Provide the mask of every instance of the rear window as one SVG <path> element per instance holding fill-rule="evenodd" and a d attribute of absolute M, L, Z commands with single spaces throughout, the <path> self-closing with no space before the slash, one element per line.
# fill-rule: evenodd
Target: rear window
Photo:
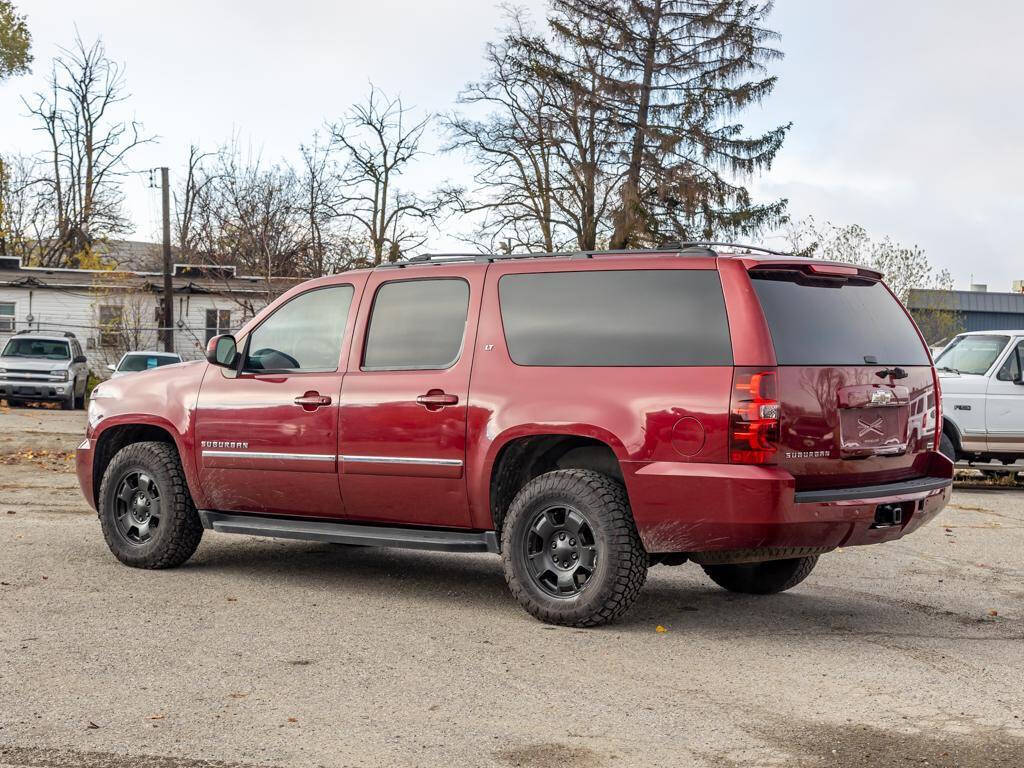
<path fill-rule="evenodd" d="M 733 363 L 725 306 L 717 270 L 615 270 L 504 275 L 499 282 L 500 306 L 506 340 L 513 362 L 527 366 L 721 366 Z"/>
<path fill-rule="evenodd" d="M 786 365 L 930 365 L 930 358 L 915 328 L 898 302 L 881 283 L 868 280 L 812 277 L 795 270 L 767 270 L 750 274 L 771 332 L 778 364 Z"/>

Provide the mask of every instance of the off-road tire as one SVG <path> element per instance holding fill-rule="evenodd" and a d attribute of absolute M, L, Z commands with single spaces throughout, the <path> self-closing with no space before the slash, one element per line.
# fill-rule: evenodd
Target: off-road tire
<path fill-rule="evenodd" d="M 161 442 L 137 442 L 122 448 L 113 458 L 104 473 L 98 499 L 98 512 L 103 533 L 110 550 L 123 563 L 133 567 L 151 569 L 173 568 L 185 563 L 197 549 L 203 533 L 202 525 L 190 495 L 177 451 L 173 445 Z M 115 498 L 122 480 L 131 473 L 140 471 L 149 475 L 159 489 L 161 509 L 161 515 L 156 532 L 144 543 L 131 543 L 118 528 Z"/>
<path fill-rule="evenodd" d="M 87 382 L 82 388 L 81 396 L 76 398 L 74 408 L 78 410 L 84 410 L 86 407 L 86 399 Z"/>
<path fill-rule="evenodd" d="M 76 404 L 75 389 L 76 384 L 74 380 L 71 381 L 71 390 L 69 395 L 67 398 L 63 398 L 60 402 L 60 406 L 62 410 L 73 410 Z"/>
<path fill-rule="evenodd" d="M 716 584 L 732 592 L 760 595 L 774 594 L 791 589 L 806 579 L 817 563 L 818 556 L 807 557 L 751 563 L 703 566 L 704 571 Z"/>
<path fill-rule="evenodd" d="M 955 445 L 947 434 L 943 433 L 940 440 L 939 451 L 953 462 L 957 461 Z"/>
<path fill-rule="evenodd" d="M 635 601 L 646 579 L 649 560 L 635 525 L 624 486 L 618 481 L 596 471 L 577 469 L 564 469 L 543 474 L 523 486 L 515 497 L 505 518 L 502 533 L 502 555 L 506 580 L 513 595 L 531 615 L 547 623 L 580 627 L 592 627 L 612 622 L 623 614 Z M 547 592 L 536 582 L 527 565 L 526 541 L 527 533 L 536 515 L 547 509 L 563 506 L 574 509 L 584 519 L 593 535 L 596 560 L 590 577 L 578 592 L 571 596 L 555 596 Z"/>

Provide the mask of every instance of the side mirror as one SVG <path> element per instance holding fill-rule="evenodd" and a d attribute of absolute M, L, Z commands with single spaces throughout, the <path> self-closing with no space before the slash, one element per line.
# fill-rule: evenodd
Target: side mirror
<path fill-rule="evenodd" d="M 1022 376 L 1019 376 L 1015 379 L 1013 381 L 1014 384 L 1020 386 L 1024 386 L 1024 375 L 1020 375 Z"/>
<path fill-rule="evenodd" d="M 113 364 L 108 364 L 106 367 L 108 371 L 112 372 L 116 372 L 116 366 Z"/>
<path fill-rule="evenodd" d="M 73 364 L 85 364 L 87 361 L 87 357 L 84 355 L 79 355 L 73 358 Z"/>
<path fill-rule="evenodd" d="M 236 338 L 229 334 L 214 336 L 207 345 L 206 352 L 206 359 L 210 364 L 222 367 L 230 368 L 235 365 L 237 358 Z"/>

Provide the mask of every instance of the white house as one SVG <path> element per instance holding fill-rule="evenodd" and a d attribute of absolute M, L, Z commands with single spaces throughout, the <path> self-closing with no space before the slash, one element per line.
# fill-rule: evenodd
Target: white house
<path fill-rule="evenodd" d="M 62 269 L 23 266 L 18 258 L 0 257 L 0 349 L 15 332 L 27 329 L 46 331 L 71 331 L 77 336 L 89 359 L 90 368 L 96 375 L 130 349 L 164 349 L 160 339 L 163 273 L 149 271 Z M 215 334 L 235 331 L 267 302 L 300 281 L 293 279 L 274 279 L 270 284 L 263 278 L 235 275 L 235 267 L 214 267 L 176 264 L 172 280 L 174 303 L 174 348 L 185 359 L 201 358 L 207 340 Z"/>

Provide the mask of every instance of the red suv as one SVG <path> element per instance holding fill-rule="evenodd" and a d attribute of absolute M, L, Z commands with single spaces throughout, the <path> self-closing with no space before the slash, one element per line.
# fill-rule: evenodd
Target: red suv
<path fill-rule="evenodd" d="M 836 548 L 896 540 L 933 518 L 951 496 L 952 463 L 936 450 L 940 432 L 908 430 L 910 404 L 925 396 L 938 407 L 937 380 L 925 342 L 903 307 L 873 271 L 860 267 L 707 244 L 671 250 L 521 256 L 429 257 L 312 280 L 282 295 L 234 336 L 214 337 L 205 360 L 101 383 L 90 402 L 88 433 L 77 454 L 78 479 L 115 556 L 132 567 L 161 568 L 182 565 L 195 551 L 204 529 L 336 543 L 501 554 L 509 587 L 526 610 L 545 621 L 586 627 L 614 620 L 634 602 L 651 564 L 697 563 L 719 586 L 759 595 L 787 590 L 806 578 L 820 555 Z"/>

